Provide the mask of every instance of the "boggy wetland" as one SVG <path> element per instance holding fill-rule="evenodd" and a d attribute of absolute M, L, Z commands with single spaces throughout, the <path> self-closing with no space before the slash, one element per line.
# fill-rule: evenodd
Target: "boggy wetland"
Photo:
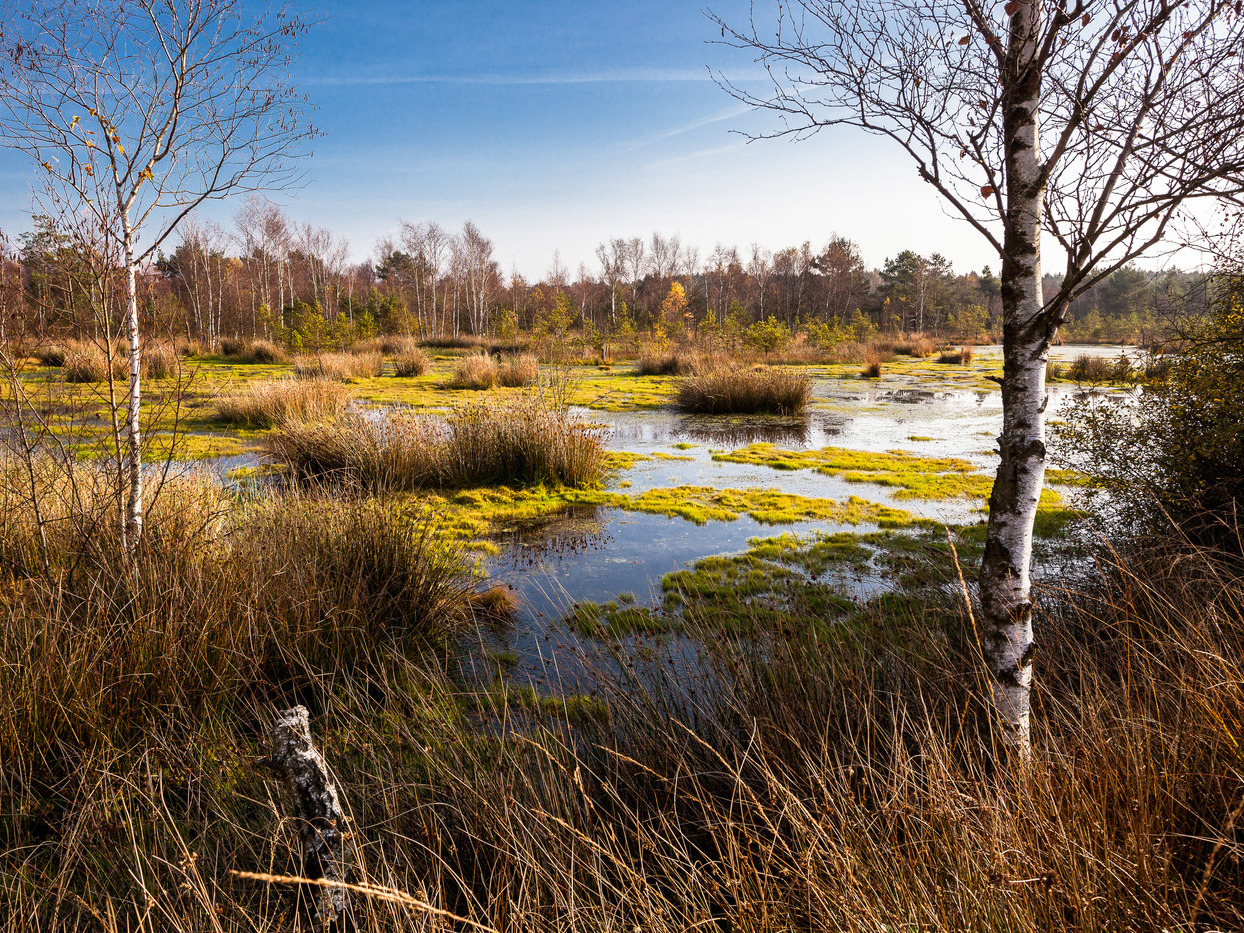
<path fill-rule="evenodd" d="M 429 352 L 424 373 L 398 376 L 400 361 L 364 357 L 362 373 L 342 372 L 326 393 L 320 372 L 298 374 L 286 364 L 245 364 L 218 357 L 184 360 L 176 377 L 155 384 L 171 397 L 149 437 L 163 460 L 150 467 L 153 478 L 218 482 L 239 500 L 283 495 L 292 488 L 312 500 L 377 495 L 386 507 L 423 523 L 462 554 L 480 590 L 492 590 L 497 612 L 483 614 L 454 641 L 458 674 L 548 695 L 591 693 L 597 665 L 618 652 L 680 665 L 692 664 L 700 648 L 684 634 L 684 615 L 711 612 L 722 627 L 744 625 L 755 607 L 787 605 L 796 583 L 817 585 L 840 618 L 867 611 L 911 586 L 917 565 L 948 560 L 947 533 L 961 546 L 969 575 L 975 572 L 1001 422 L 1000 351 L 986 346 L 967 363 L 948 366 L 917 357 L 897 357 L 874 379 L 852 364 L 788 367 L 809 380 L 809 404 L 798 414 L 697 414 L 679 410 L 679 376 L 643 374 L 635 362 L 600 365 L 535 364 L 523 386 L 460 387 L 461 371 L 480 355 L 474 350 Z M 464 407 L 498 409 L 531 399 L 602 446 L 600 474 L 568 485 L 554 477 L 419 482 L 416 492 L 384 487 L 362 490 L 347 457 L 298 480 L 279 444 L 287 417 L 265 427 L 232 414 L 237 401 L 274 386 L 330 395 L 320 421 L 351 416 L 371 425 L 449 417 Z M 1038 532 L 1054 546 L 1041 556 L 1059 567 L 1074 549 L 1062 542 L 1082 475 L 1051 469 Z M 81 424 L 98 421 L 99 384 L 69 392 L 61 431 L 89 450 Z M 1120 397 L 1129 388 L 1053 382 L 1047 390 L 1053 412 L 1072 396 Z M 1050 353 L 1056 366 L 1080 358 L 1119 359 L 1124 347 L 1068 347 Z M 763 364 L 741 360 L 724 364 L 743 372 Z"/>
<path fill-rule="evenodd" d="M 294 929 L 306 909 L 296 892 L 301 844 L 262 758 L 273 709 L 306 708 L 351 825 L 346 851 L 359 915 L 375 928 L 402 928 L 434 907 L 493 929 L 533 929 L 619 916 L 638 926 L 751 928 L 759 904 L 783 930 L 810 896 L 815 914 L 849 927 L 857 878 L 819 866 L 823 858 L 893 887 L 868 910 L 907 916 L 932 878 L 996 871 L 1016 883 L 1044 872 L 1061 880 L 989 907 L 1034 930 L 1056 909 L 1099 921 L 1121 901 L 1080 901 L 1080 889 L 1131 881 L 1102 867 L 1118 854 L 1056 843 L 1059 834 L 1099 839 L 1088 776 L 1064 759 L 1030 779 L 1045 789 L 1000 843 L 980 801 L 993 783 L 987 708 L 977 704 L 976 587 L 1002 413 L 997 349 L 887 352 L 884 359 L 797 361 L 672 349 L 604 362 L 486 345 L 438 346 L 384 336 L 339 352 L 289 358 L 242 339 L 213 349 L 159 342 L 148 348 L 144 536 L 131 565 L 122 545 L 109 367 L 74 343 L 31 343 L 10 356 L 2 557 L 9 574 L 0 671 L 0 747 L 7 763 L 0 893 L 12 915 L 45 923 L 153 908 L 170 929 Z M 1109 667 L 1155 632 L 1088 637 L 1141 611 L 1170 613 L 1223 569 L 1207 561 L 1183 590 L 1161 594 L 1129 566 L 1105 570 L 1093 508 L 1120 497 L 1058 450 L 1100 412 L 1142 410 L 1156 372 L 1152 358 L 1118 347 L 1054 347 L 1047 395 L 1055 442 L 1035 524 L 1034 578 L 1041 615 L 1052 628 L 1042 741 L 1126 775 L 1139 764 L 1116 730 L 1143 744 L 1146 770 L 1165 745 L 1159 719 L 1075 711 L 1084 654 Z M 1192 825 L 1223 785 L 1195 778 L 1154 805 L 1153 832 Z M 1189 691 L 1231 675 L 1200 635 L 1181 630 L 1160 651 L 1186 665 Z M 1202 722 L 1193 732 L 1194 776 L 1210 773 L 1227 719 Z M 961 917 L 962 903 L 946 896 L 928 916 Z M 41 897 L 55 883 L 72 893 L 63 907 Z M 1137 683 L 1127 702 L 1163 704 Z M 1169 897 L 1185 897 L 1188 875 L 1173 874 Z M 1198 841 L 1171 857 L 1193 863 L 1204 849 Z M 869 821 L 880 819 L 890 840 L 880 849 Z"/>

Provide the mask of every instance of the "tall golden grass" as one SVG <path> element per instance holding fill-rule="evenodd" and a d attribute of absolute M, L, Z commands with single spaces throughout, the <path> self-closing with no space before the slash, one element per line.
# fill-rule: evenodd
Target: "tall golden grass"
<path fill-rule="evenodd" d="M 464 405 L 444 420 L 398 413 L 358 412 L 331 421 L 289 423 L 267 440 L 270 456 L 287 466 L 300 483 L 334 482 L 373 493 L 386 493 L 449 486 L 491 483 L 522 485 L 545 483 L 575 487 L 595 485 L 603 474 L 604 446 L 599 430 L 582 419 L 567 416 L 565 409 L 537 395 L 494 404 Z"/>
<path fill-rule="evenodd" d="M 335 379 L 343 381 L 359 378 L 370 378 L 378 376 L 383 372 L 383 357 L 375 351 L 359 353 L 325 353 L 314 356 L 297 356 L 294 361 L 294 373 L 298 378 L 311 379 Z"/>
<path fill-rule="evenodd" d="M 500 368 L 497 359 L 486 351 L 469 355 L 462 358 L 456 363 L 453 374 L 448 383 L 450 387 L 459 389 L 488 390 L 499 384 Z"/>
<path fill-rule="evenodd" d="M 572 702 L 536 702 L 515 687 L 473 694 L 386 640 L 371 645 L 371 663 L 351 668 L 326 652 L 282 657 L 321 675 L 299 698 L 315 698 L 313 723 L 352 816 L 360 890 L 391 889 L 385 900 L 356 895 L 361 926 L 369 930 L 460 929 L 442 910 L 491 930 L 842 930 L 1086 931 L 1233 930 L 1244 924 L 1244 870 L 1239 859 L 1244 769 L 1239 740 L 1244 724 L 1244 591 L 1238 568 L 1200 552 L 1115 558 L 1105 551 L 1097 578 L 1068 591 L 1046 591 L 1034 758 L 1030 768 L 999 774 L 967 609 L 897 598 L 851 628 L 724 635 L 721 620 L 691 617 L 687 629 L 706 646 L 706 665 L 605 665 L 598 669 L 591 715 Z M 176 668 L 126 667 L 98 678 L 80 673 L 131 656 L 121 628 L 107 638 L 22 616 L 0 631 L 4 750 L 0 929 L 46 931 L 68 928 L 249 931 L 293 927 L 288 889 L 230 874 L 297 875 L 297 833 L 251 760 L 259 753 L 259 729 L 289 694 L 199 706 L 219 685 L 214 664 L 249 662 L 250 653 L 200 654 L 196 629 L 160 647 Z M 126 706 L 99 703 L 124 683 Z M 470 709 L 494 710 L 479 729 Z"/>
<path fill-rule="evenodd" d="M 223 338 L 220 342 L 219 349 L 222 356 L 234 362 L 250 364 L 280 364 L 289 362 L 288 354 L 280 347 L 268 340 L 236 337 L 238 338 Z"/>
<path fill-rule="evenodd" d="M 221 398 L 217 404 L 217 417 L 224 422 L 257 427 L 271 427 L 293 421 L 311 421 L 327 419 L 342 414 L 351 395 L 350 389 L 338 381 L 327 379 L 302 379 L 282 378 L 275 380 L 252 381 L 246 383 L 237 391 Z"/>
<path fill-rule="evenodd" d="M 786 415 L 799 414 L 805 409 L 811 396 L 810 380 L 805 374 L 767 367 L 758 367 L 749 369 L 714 367 L 700 371 L 679 381 L 676 405 L 686 412 L 721 414 L 732 413 L 743 414 L 764 413 Z"/>
<path fill-rule="evenodd" d="M 427 373 L 432 365 L 431 359 L 421 350 L 417 346 L 404 350 L 394 357 L 395 376 L 406 378 L 421 376 Z"/>

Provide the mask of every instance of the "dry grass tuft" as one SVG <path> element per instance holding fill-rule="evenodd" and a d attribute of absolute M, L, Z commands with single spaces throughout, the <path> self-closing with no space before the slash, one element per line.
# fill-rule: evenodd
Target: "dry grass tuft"
<path fill-rule="evenodd" d="M 937 358 L 936 362 L 940 364 L 958 364 L 965 365 L 970 363 L 973 358 L 973 349 L 971 345 L 965 345 L 956 350 L 952 350 L 942 351 Z"/>
<path fill-rule="evenodd" d="M 217 403 L 217 417 L 224 422 L 255 427 L 273 427 L 293 421 L 315 421 L 336 417 L 344 411 L 351 394 L 347 387 L 335 380 L 282 378 L 275 380 L 247 382 L 239 392 L 224 397 Z"/>
<path fill-rule="evenodd" d="M 248 364 L 283 364 L 288 362 L 289 358 L 285 351 L 272 342 L 261 339 L 235 338 L 223 338 L 220 342 L 220 355 L 234 362 Z"/>
<path fill-rule="evenodd" d="M 592 486 L 603 474 L 604 445 L 599 430 L 581 419 L 568 417 L 565 408 L 538 397 L 515 399 L 498 405 L 467 405 L 452 413 L 445 421 L 402 414 L 357 413 L 326 423 L 290 423 L 267 441 L 272 457 L 288 466 L 298 481 L 313 484 L 327 481 L 375 493 L 478 484 Z"/>
<path fill-rule="evenodd" d="M 503 357 L 498 366 L 498 381 L 501 386 L 525 388 L 535 385 L 539 376 L 538 358 L 533 354 L 523 354 L 515 356 Z"/>
<path fill-rule="evenodd" d="M 497 359 L 487 352 L 466 356 L 459 360 L 448 384 L 451 388 L 460 389 L 487 390 L 499 385 L 500 369 Z"/>
<path fill-rule="evenodd" d="M 299 356 L 294 359 L 294 373 L 296 377 L 307 379 L 336 379 L 344 382 L 354 379 L 371 378 L 381 375 L 383 368 L 383 358 L 377 351 L 357 353 L 328 353 L 315 356 Z"/>
<path fill-rule="evenodd" d="M 92 343 L 81 342 L 67 353 L 64 359 L 63 370 L 66 381 L 72 383 L 98 383 L 108 381 L 111 361 L 111 375 L 114 380 L 119 381 L 128 379 L 128 365 L 124 353 L 115 351 L 110 361 L 104 350 Z"/>
<path fill-rule="evenodd" d="M 402 350 L 394 359 L 395 375 L 404 378 L 416 377 L 424 375 L 431 369 L 432 360 L 416 345 Z"/>
<path fill-rule="evenodd" d="M 757 366 L 753 369 L 710 368 L 684 379 L 678 384 L 677 407 L 686 412 L 710 414 L 753 414 L 762 413 L 786 415 L 799 414 L 805 409 L 811 396 L 810 380 L 805 374 Z"/>
<path fill-rule="evenodd" d="M 865 367 L 861 375 L 867 378 L 879 378 L 882 373 L 882 359 L 879 353 L 871 351 L 865 355 Z"/>
<path fill-rule="evenodd" d="M 916 337 L 911 339 L 895 342 L 892 349 L 894 353 L 919 358 L 925 358 L 931 355 L 935 349 L 935 345 L 930 339 L 923 337 Z"/>

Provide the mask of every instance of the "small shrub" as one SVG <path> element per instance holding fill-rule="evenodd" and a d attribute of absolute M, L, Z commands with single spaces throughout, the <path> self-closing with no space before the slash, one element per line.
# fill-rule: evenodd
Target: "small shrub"
<path fill-rule="evenodd" d="M 406 378 L 421 376 L 425 374 L 431 369 L 432 362 L 428 356 L 416 346 L 405 349 L 394 358 L 395 376 Z"/>
<path fill-rule="evenodd" d="M 498 382 L 505 387 L 528 387 L 534 385 L 538 379 L 539 371 L 537 357 L 532 354 L 521 354 L 523 355 L 505 357 L 501 361 L 498 368 Z"/>
<path fill-rule="evenodd" d="M 729 413 L 747 414 L 762 413 L 788 415 L 801 413 L 805 409 L 811 394 L 810 381 L 806 375 L 764 367 L 746 370 L 715 368 L 698 373 L 681 381 L 678 387 L 677 406 L 685 412 L 722 414 Z"/>
<path fill-rule="evenodd" d="M 497 360 L 486 352 L 467 356 L 458 361 L 449 383 L 450 387 L 458 389 L 486 390 L 495 387 L 499 380 L 499 366 Z"/>
<path fill-rule="evenodd" d="M 880 354 L 874 351 L 870 351 L 866 354 L 865 361 L 865 368 L 861 374 L 866 378 L 879 378 L 882 373 L 882 360 Z"/>
<path fill-rule="evenodd" d="M 311 421 L 332 418 L 342 413 L 351 394 L 348 388 L 338 381 L 323 379 L 299 379 L 283 378 L 277 380 L 250 382 L 239 392 L 221 399 L 217 405 L 218 418 L 225 422 L 257 427 L 273 427 L 293 421 Z"/>

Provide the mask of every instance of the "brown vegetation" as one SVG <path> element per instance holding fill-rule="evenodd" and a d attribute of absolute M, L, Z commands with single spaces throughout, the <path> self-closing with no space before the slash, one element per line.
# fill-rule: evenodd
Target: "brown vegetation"
<path fill-rule="evenodd" d="M 525 388 L 535 385 L 539 376 L 539 368 L 537 358 L 533 353 L 502 357 L 498 365 L 498 373 L 497 378 L 500 385 L 504 387 L 516 387 Z"/>
<path fill-rule="evenodd" d="M 524 485 L 544 483 L 576 487 L 595 485 L 603 473 L 604 447 L 600 432 L 584 420 L 568 417 L 564 408 L 536 397 L 509 400 L 502 404 L 462 406 L 444 420 L 402 414 L 357 413 L 328 422 L 288 424 L 267 441 L 272 457 L 288 466 L 295 477 L 303 483 L 333 482 L 375 493 L 487 483 Z"/>
<path fill-rule="evenodd" d="M 381 375 L 383 368 L 383 358 L 377 351 L 357 353 L 327 353 L 314 356 L 299 356 L 294 359 L 294 373 L 298 378 L 321 379 L 335 379 L 343 381 L 359 378 L 371 378 Z"/>
<path fill-rule="evenodd" d="M 810 379 L 804 374 L 766 367 L 747 369 L 732 369 L 717 367 L 699 372 L 680 381 L 678 386 L 677 405 L 682 411 L 710 414 L 746 414 L 761 413 L 789 415 L 802 413 L 811 397 Z"/>
<path fill-rule="evenodd" d="M 233 362 L 248 364 L 276 364 L 287 363 L 289 358 L 285 351 L 273 343 L 264 339 L 222 338 L 219 347 L 221 356 Z"/>
<path fill-rule="evenodd" d="M 432 361 L 423 351 L 416 346 L 401 350 L 394 358 L 395 376 L 406 378 L 421 376 L 427 373 L 431 369 Z"/>
<path fill-rule="evenodd" d="M 965 345 L 956 350 L 945 350 L 940 353 L 936 361 L 938 364 L 960 364 L 965 365 L 971 363 L 973 356 L 973 349 L 971 345 Z"/>
<path fill-rule="evenodd" d="M 449 382 L 450 387 L 457 389 L 487 390 L 497 386 L 499 379 L 499 365 L 497 359 L 487 352 L 467 355 L 457 362 L 454 372 Z"/>
<path fill-rule="evenodd" d="M 350 390 L 339 381 L 327 379 L 295 379 L 289 377 L 274 380 L 248 382 L 236 393 L 223 397 L 217 404 L 218 419 L 226 422 L 256 427 L 271 427 L 294 421 L 312 421 L 332 418 L 342 413 L 351 394 Z"/>

